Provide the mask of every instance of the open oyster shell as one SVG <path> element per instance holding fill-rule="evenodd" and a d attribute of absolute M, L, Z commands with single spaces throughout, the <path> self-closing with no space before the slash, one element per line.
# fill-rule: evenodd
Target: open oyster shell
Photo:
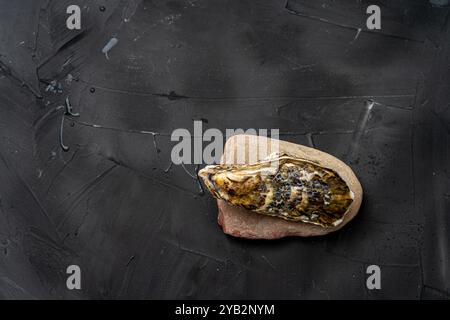
<path fill-rule="evenodd" d="M 294 158 L 283 154 L 255 164 L 235 165 L 210 165 L 199 171 L 199 175 L 207 188 L 214 197 L 224 200 L 233 205 L 242 207 L 257 213 L 268 215 L 292 221 L 299 221 L 326 227 L 331 227 L 339 225 L 354 199 L 354 195 L 346 183 L 334 170 L 326 168 L 307 160 Z"/>

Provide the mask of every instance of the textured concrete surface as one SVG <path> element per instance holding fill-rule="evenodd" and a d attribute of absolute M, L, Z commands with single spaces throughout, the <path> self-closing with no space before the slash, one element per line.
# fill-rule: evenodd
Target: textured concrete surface
<path fill-rule="evenodd" d="M 270 298 L 303 299 L 450 298 L 450 250 L 449 246 L 450 164 L 450 41 L 449 9 L 446 1 L 277 1 L 273 0 L 239 1 L 199 0 L 171 1 L 103 0 L 70 1 L 0 0 L 0 298 L 76 298 Z M 356 219 L 338 233 L 315 239 L 290 238 L 276 241 L 251 241 L 226 237 L 216 224 L 217 207 L 211 196 L 201 194 L 192 176 L 196 166 L 170 166 L 171 132 L 178 127 L 192 130 L 194 120 L 203 120 L 203 128 L 280 128 L 281 139 L 313 146 L 346 160 L 356 172 L 366 192 L 361 211 Z M 82 291 L 69 291 L 66 287 L 66 267 L 72 263 L 82 267 Z M 365 27 L 367 5 L 379 4 L 382 14 L 382 30 L 369 32 Z M 77 3 L 82 9 L 82 30 L 75 31 L 65 28 L 66 7 Z M 366 266 L 373 264 L 381 266 L 382 290 L 366 289 Z M 63 106 L 67 97 L 79 117 L 64 116 Z M 101 51 L 114 37 L 116 44 L 105 54 Z M 376 102 L 370 110 L 368 99 Z"/>

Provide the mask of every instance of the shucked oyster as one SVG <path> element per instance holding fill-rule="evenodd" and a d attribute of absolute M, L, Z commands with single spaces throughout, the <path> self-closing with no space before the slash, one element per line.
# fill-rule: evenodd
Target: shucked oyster
<path fill-rule="evenodd" d="M 199 175 L 212 195 L 229 203 L 258 213 L 272 216 L 292 221 L 300 221 L 326 227 L 330 227 L 339 225 L 353 200 L 355 196 L 346 183 L 334 170 L 322 167 L 315 163 L 307 160 L 293 158 L 289 156 L 280 156 L 259 163 L 248 165 L 210 165 L 199 171 Z"/>

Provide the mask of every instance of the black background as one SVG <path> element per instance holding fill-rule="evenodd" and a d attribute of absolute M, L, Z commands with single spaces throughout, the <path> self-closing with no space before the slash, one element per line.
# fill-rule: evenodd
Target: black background
<path fill-rule="evenodd" d="M 72 1 L 0 0 L 0 298 L 98 298 L 303 299 L 450 298 L 449 202 L 449 147 L 450 109 L 449 8 L 445 1 L 223 1 L 213 0 L 157 1 Z M 170 166 L 171 132 L 179 127 L 192 131 L 194 119 L 203 121 L 203 128 L 280 128 L 282 140 L 313 146 L 347 161 L 358 175 L 365 191 L 362 209 L 354 221 L 339 232 L 320 238 L 291 238 L 272 241 L 253 241 L 226 237 L 216 223 L 217 207 L 210 194 L 200 195 L 193 166 Z M 82 269 L 82 291 L 66 289 L 66 268 L 75 263 Z M 366 27 L 366 7 L 372 3 L 381 6 L 381 31 L 370 31 Z M 66 7 L 77 3 L 82 9 L 81 31 L 66 29 Z M 366 289 L 366 268 L 373 263 L 381 267 L 382 290 Z M 80 117 L 64 117 L 62 134 L 69 151 L 62 151 L 59 137 L 66 96 Z M 101 50 L 112 37 L 119 40 L 106 57 Z M 376 103 L 370 111 L 367 107 L 369 99 Z"/>

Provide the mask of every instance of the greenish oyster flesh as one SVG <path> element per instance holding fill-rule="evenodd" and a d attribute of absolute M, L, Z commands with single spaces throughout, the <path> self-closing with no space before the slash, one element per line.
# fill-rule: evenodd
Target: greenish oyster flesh
<path fill-rule="evenodd" d="M 333 170 L 307 160 L 299 159 L 286 156 L 276 158 L 249 165 L 210 165 L 199 171 L 199 175 L 207 188 L 215 198 L 222 199 L 234 206 L 238 206 L 261 214 L 268 215 L 292 221 L 299 221 L 326 227 L 331 227 L 339 225 L 354 199 L 354 195 L 344 180 Z"/>

